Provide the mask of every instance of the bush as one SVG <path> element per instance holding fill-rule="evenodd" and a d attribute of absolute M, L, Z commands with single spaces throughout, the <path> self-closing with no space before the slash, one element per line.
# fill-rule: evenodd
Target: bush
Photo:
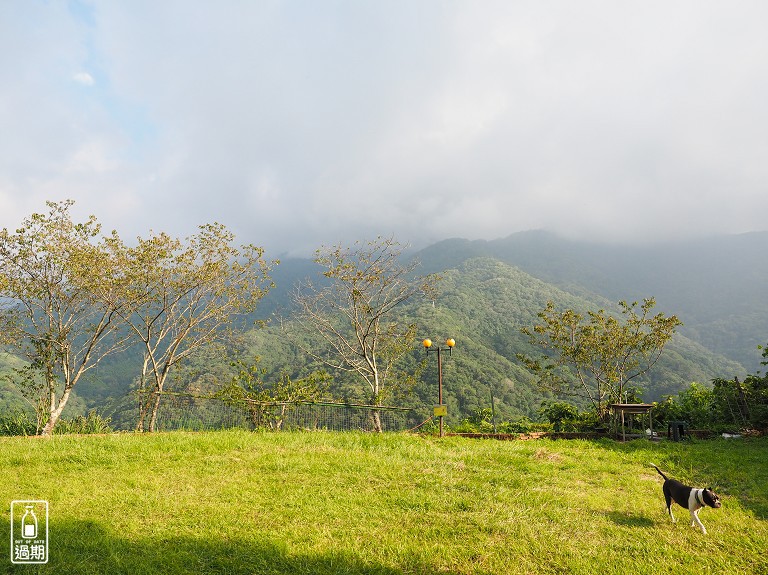
<path fill-rule="evenodd" d="M 463 420 L 458 424 L 450 427 L 450 433 L 481 433 L 488 434 L 492 433 L 509 434 L 518 434 L 545 431 L 551 431 L 553 426 L 549 423 L 532 422 L 529 418 L 523 416 L 517 419 L 499 422 L 494 430 L 493 422 L 485 420 L 477 420 L 473 418 L 467 418 Z"/>
<path fill-rule="evenodd" d="M 544 417 L 552 424 L 554 431 L 560 432 L 565 431 L 572 431 L 569 429 L 565 430 L 565 427 L 571 427 L 571 423 L 577 419 L 579 415 L 578 409 L 574 406 L 565 402 L 554 402 L 549 404 L 543 405 L 539 412 Z"/>
<path fill-rule="evenodd" d="M 493 433 L 493 424 L 489 422 L 476 422 L 469 418 L 465 418 L 460 423 L 450 426 L 450 433 Z"/>
<path fill-rule="evenodd" d="M 672 421 L 685 421 L 691 429 L 714 429 L 717 425 L 717 421 L 714 395 L 712 391 L 695 382 L 690 384 L 689 388 L 680 392 L 676 398 L 669 396 L 654 406 L 654 418 L 661 427 L 668 424 Z"/>
<path fill-rule="evenodd" d="M 754 376 L 749 376 L 745 381 L 716 379 L 712 390 L 706 388 L 693 382 L 688 389 L 680 392 L 677 397 L 668 396 L 654 407 L 654 417 L 660 428 L 672 421 L 686 421 L 691 429 L 705 429 L 718 432 L 723 431 L 734 431 L 747 428 L 762 430 L 768 428 L 768 401 L 766 395 L 759 385 L 760 381 Z"/>
<path fill-rule="evenodd" d="M 593 412 L 580 412 L 577 407 L 565 402 L 554 402 L 549 404 L 545 404 L 540 411 L 541 415 L 549 421 L 554 431 L 559 432 L 593 432 L 601 428 L 601 423 L 597 414 Z"/>
<path fill-rule="evenodd" d="M 500 433 L 529 433 L 547 431 L 553 431 L 553 426 L 547 422 L 534 422 L 526 417 L 521 417 L 521 418 L 514 420 L 502 422 L 498 427 Z"/>
<path fill-rule="evenodd" d="M 0 435 L 7 436 L 24 436 L 35 435 L 37 432 L 37 425 L 35 419 L 28 412 L 22 411 L 18 411 L 14 413 L 0 415 Z"/>
<path fill-rule="evenodd" d="M 91 409 L 85 417 L 81 415 L 68 420 L 63 419 L 58 422 L 54 430 L 56 434 L 99 434 L 112 432 L 111 425 L 111 418 L 103 418 L 97 413 L 95 409 Z"/>
<path fill-rule="evenodd" d="M 736 428 L 768 429 L 768 377 L 762 377 L 758 374 L 748 376 L 742 383 L 736 377 L 732 380 L 715 379 L 713 389 L 718 415 L 720 420 L 731 424 Z"/>

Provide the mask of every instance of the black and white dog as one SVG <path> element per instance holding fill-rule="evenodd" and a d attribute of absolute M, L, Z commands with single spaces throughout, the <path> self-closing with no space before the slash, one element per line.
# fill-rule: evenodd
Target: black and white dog
<path fill-rule="evenodd" d="M 714 508 L 721 508 L 721 503 L 719 497 L 715 494 L 711 488 L 699 489 L 687 486 L 676 480 L 667 478 L 665 474 L 654 464 L 651 464 L 665 480 L 663 484 L 663 492 L 665 497 L 667 510 L 673 522 L 677 521 L 672 512 L 672 501 L 676 502 L 681 506 L 689 510 L 692 527 L 698 525 L 704 535 L 708 533 L 698 517 L 698 512 L 702 507 L 707 506 Z"/>

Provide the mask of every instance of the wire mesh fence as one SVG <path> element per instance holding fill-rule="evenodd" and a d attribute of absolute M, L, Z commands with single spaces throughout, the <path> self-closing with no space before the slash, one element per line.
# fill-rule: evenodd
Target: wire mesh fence
<path fill-rule="evenodd" d="M 372 431 L 404 431 L 417 428 L 429 419 L 429 409 L 363 405 L 346 403 L 320 402 L 267 403 L 242 400 L 235 402 L 224 401 L 219 398 L 173 393 L 163 393 L 157 416 L 156 431 L 186 430 L 197 431 L 240 428 L 245 429 L 289 430 Z"/>

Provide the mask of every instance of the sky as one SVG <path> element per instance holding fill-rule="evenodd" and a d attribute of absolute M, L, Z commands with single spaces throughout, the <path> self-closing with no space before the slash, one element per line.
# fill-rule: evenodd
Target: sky
<path fill-rule="evenodd" d="M 234 231 L 239 241 L 265 247 L 268 256 L 309 255 L 318 247 L 388 236 L 418 248 L 446 238 L 495 239 L 529 229 L 547 229 L 569 238 L 599 241 L 641 242 L 765 230 L 768 205 L 768 3 L 761 0 L 528 0 L 216 0 L 47 1 L 0 0 L 0 227 L 14 228 L 32 213 L 47 211 L 45 201 L 75 200 L 73 215 L 80 220 L 91 214 L 126 239 L 161 231 L 186 238 L 202 224 L 220 222 Z"/>

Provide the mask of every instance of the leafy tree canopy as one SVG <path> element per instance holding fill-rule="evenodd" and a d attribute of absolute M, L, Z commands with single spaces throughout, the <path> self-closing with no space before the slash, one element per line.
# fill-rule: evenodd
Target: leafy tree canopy
<path fill-rule="evenodd" d="M 609 403 L 621 403 L 630 382 L 649 371 L 658 361 L 665 346 L 681 323 L 677 317 L 659 313 L 651 315 L 656 300 L 648 297 L 641 303 L 620 301 L 619 305 L 623 320 L 602 310 L 588 311 L 586 316 L 571 309 L 558 311 L 552 301 L 538 315 L 540 322 L 532 328 L 523 328 L 522 332 L 529 337 L 531 342 L 545 351 L 540 357 L 534 359 L 521 353 L 520 358 L 531 371 L 537 375 L 540 385 L 559 395 L 575 395 L 588 398 L 598 415 L 605 416 Z"/>

